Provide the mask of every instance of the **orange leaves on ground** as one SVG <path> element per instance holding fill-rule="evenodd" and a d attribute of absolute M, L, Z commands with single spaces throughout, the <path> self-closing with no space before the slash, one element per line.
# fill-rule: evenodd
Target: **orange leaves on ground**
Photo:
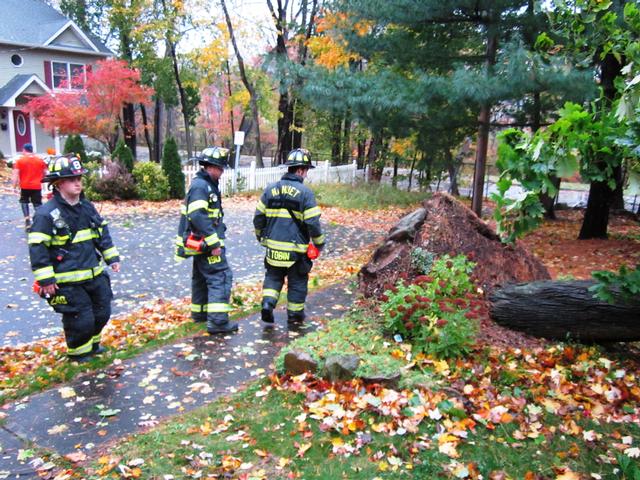
<path fill-rule="evenodd" d="M 611 215 L 609 223 L 609 239 L 577 240 L 584 212 L 573 210 L 557 211 L 558 220 L 552 221 L 545 221 L 542 226 L 523 239 L 522 243 L 540 258 L 548 269 L 553 278 L 570 275 L 578 279 L 590 279 L 592 270 L 604 270 L 617 271 L 622 264 L 633 267 L 640 262 L 640 225 L 632 217 Z"/>

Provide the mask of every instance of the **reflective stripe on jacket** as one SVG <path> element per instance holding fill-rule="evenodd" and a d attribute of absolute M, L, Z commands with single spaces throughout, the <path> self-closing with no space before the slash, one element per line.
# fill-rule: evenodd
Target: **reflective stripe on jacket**
<path fill-rule="evenodd" d="M 305 254 L 310 240 L 318 247 L 322 248 L 325 240 L 320 223 L 320 210 L 316 203 L 315 197 L 312 191 L 303 184 L 303 178 L 294 174 L 286 173 L 280 181 L 268 186 L 263 193 L 257 205 L 253 220 L 256 236 L 262 245 L 266 247 L 266 262 L 273 266 L 289 267 Z M 291 213 L 302 224 L 303 228 L 299 227 L 297 222 L 292 218 Z"/>
<path fill-rule="evenodd" d="M 213 249 L 224 245 L 226 227 L 223 221 L 224 214 L 222 209 L 220 192 L 217 181 L 212 180 L 206 171 L 201 170 L 196 173 L 185 199 L 185 203 L 181 208 L 181 214 L 176 241 L 176 257 L 183 258 L 204 253 L 185 248 L 184 243 L 191 233 L 202 236 L 209 247 Z"/>
<path fill-rule="evenodd" d="M 102 257 L 108 265 L 120 261 L 119 254 L 110 236 L 106 221 L 100 216 L 93 205 L 82 194 L 78 205 L 69 205 L 56 190 L 53 198 L 36 211 L 28 240 L 31 267 L 36 280 L 43 286 L 55 283 L 71 283 L 89 280 L 99 275 L 104 270 L 100 263 Z"/>

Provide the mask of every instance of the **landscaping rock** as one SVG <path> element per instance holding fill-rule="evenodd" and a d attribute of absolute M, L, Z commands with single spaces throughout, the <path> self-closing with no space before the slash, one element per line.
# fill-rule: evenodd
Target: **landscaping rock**
<path fill-rule="evenodd" d="M 322 375 L 330 381 L 347 380 L 354 378 L 356 369 L 358 368 L 360 361 L 359 357 L 355 355 L 334 355 L 329 357 L 325 360 L 325 364 Z"/>
<path fill-rule="evenodd" d="M 498 235 L 470 209 L 448 194 L 438 193 L 424 203 L 423 207 L 401 220 L 374 253 L 371 261 L 364 266 L 359 273 L 360 290 L 366 296 L 377 296 L 400 278 L 411 278 L 423 273 L 415 271 L 411 264 L 411 251 L 418 247 L 437 256 L 448 254 L 454 256 L 460 254 L 467 255 L 477 263 L 474 275 L 486 294 L 504 284 L 550 279 L 549 273 L 540 260 L 520 245 L 510 246 L 502 244 Z M 414 225 L 417 230 L 413 235 L 409 225 Z"/>
<path fill-rule="evenodd" d="M 284 362 L 284 366 L 286 373 L 293 375 L 299 375 L 306 372 L 315 373 L 318 368 L 317 362 L 306 352 L 298 350 L 291 350 L 285 355 Z"/>
<path fill-rule="evenodd" d="M 391 389 L 395 389 L 398 387 L 401 376 L 401 372 L 394 372 L 387 374 L 380 374 L 368 376 L 363 376 L 362 379 L 365 383 L 370 384 L 379 384 Z"/>

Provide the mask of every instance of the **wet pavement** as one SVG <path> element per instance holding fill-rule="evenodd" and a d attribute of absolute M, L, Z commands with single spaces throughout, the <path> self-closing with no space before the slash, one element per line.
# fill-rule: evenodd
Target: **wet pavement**
<path fill-rule="evenodd" d="M 152 215 L 135 214 L 125 215 L 114 215 L 107 218 L 114 241 L 123 257 L 121 273 L 111 275 L 115 298 L 113 305 L 113 315 L 127 312 L 139 307 L 143 301 L 159 298 L 171 299 L 189 296 L 191 286 L 191 261 L 176 263 L 173 258 L 173 244 L 177 229 L 178 213 L 161 213 Z M 0 323 L 0 346 L 17 344 L 49 337 L 62 332 L 59 316 L 54 313 L 47 304 L 30 291 L 33 280 L 28 259 L 28 252 L 21 214 L 16 197 L 11 195 L 0 195 Z M 236 282 L 262 278 L 264 249 L 257 244 L 253 232 L 252 218 L 253 210 L 235 208 L 229 199 L 225 205 L 228 256 Z M 366 231 L 332 225 L 324 225 L 327 236 L 327 247 L 324 253 L 325 257 L 337 256 L 370 243 L 375 239 L 376 235 Z"/>
<path fill-rule="evenodd" d="M 301 326 L 288 328 L 286 320 L 286 311 L 280 306 L 276 311 L 276 324 L 274 328 L 263 327 L 257 314 L 241 319 L 239 333 L 227 336 L 196 335 L 95 372 L 88 373 L 63 386 L 33 396 L 11 405 L 3 411 L 8 415 L 0 432 L 0 478 L 33 478 L 26 476 L 1 477 L 2 472 L 28 471 L 28 464 L 15 461 L 16 452 L 21 443 L 32 442 L 36 445 L 64 454 L 80 451 L 92 458 L 106 443 L 145 428 L 153 427 L 165 418 L 186 412 L 208 403 L 221 396 L 233 393 L 245 382 L 262 377 L 268 372 L 278 351 L 293 339 L 317 328 L 327 319 L 340 317 L 352 302 L 353 294 L 345 285 L 336 285 L 309 295 L 307 303 L 307 321 Z"/>

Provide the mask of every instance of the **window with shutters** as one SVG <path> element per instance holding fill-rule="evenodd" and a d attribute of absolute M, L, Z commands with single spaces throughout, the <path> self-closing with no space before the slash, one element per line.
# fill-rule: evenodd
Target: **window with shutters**
<path fill-rule="evenodd" d="M 51 62 L 53 88 L 60 89 L 83 89 L 85 85 L 86 75 L 85 65 L 65 62 L 55 62 Z"/>

